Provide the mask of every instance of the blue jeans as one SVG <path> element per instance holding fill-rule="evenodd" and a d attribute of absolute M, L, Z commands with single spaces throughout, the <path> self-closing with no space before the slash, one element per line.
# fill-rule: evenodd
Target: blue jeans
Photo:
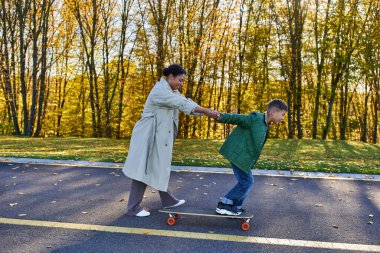
<path fill-rule="evenodd" d="M 250 172 L 247 174 L 238 168 L 238 167 L 231 163 L 234 174 L 238 182 L 224 197 L 225 198 L 221 201 L 225 204 L 230 204 L 236 206 L 237 208 L 241 208 L 244 201 L 253 185 L 254 181 L 254 179 L 252 173 Z"/>

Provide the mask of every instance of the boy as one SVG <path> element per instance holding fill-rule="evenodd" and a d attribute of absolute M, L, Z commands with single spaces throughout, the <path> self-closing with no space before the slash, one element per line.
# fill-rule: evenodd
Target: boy
<path fill-rule="evenodd" d="M 279 99 L 274 99 L 268 103 L 267 109 L 265 113 L 253 112 L 248 115 L 234 114 L 229 114 L 221 113 L 216 122 L 234 124 L 237 126 L 226 139 L 219 151 L 231 163 L 234 174 L 238 182 L 224 197 L 218 204 L 216 209 L 216 213 L 234 216 L 239 215 L 243 212 L 242 205 L 250 190 L 254 181 L 251 170 L 255 164 L 259 157 L 267 138 L 269 125 L 273 123 L 278 124 L 283 120 L 285 115 L 288 110 L 286 103 Z"/>

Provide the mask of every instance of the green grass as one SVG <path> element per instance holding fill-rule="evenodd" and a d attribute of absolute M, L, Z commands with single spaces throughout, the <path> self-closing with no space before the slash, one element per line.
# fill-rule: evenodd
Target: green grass
<path fill-rule="evenodd" d="M 277 170 L 311 171 L 315 172 L 380 174 L 380 145 L 369 144 L 360 142 L 344 141 L 300 140 L 287 140 L 269 139 L 255 167 L 260 169 Z M 112 162 L 124 162 L 128 151 L 129 140 L 82 138 L 35 138 L 0 136 L 0 156 L 5 157 L 58 159 Z M 173 165 L 203 166 L 212 167 L 230 167 L 229 163 L 217 152 L 224 140 L 176 140 L 173 155 Z"/>

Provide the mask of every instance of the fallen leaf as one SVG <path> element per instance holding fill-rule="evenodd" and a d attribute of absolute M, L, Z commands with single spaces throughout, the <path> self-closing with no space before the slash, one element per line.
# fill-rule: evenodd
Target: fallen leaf
<path fill-rule="evenodd" d="M 325 205 L 321 204 L 315 204 L 316 207 L 323 207 Z"/>
<path fill-rule="evenodd" d="M 87 214 L 89 212 L 84 211 L 80 212 L 83 214 Z"/>
<path fill-rule="evenodd" d="M 96 184 L 96 186 L 100 186 L 100 184 Z"/>
<path fill-rule="evenodd" d="M 52 201 L 49 203 L 54 204 L 58 201 Z"/>
<path fill-rule="evenodd" d="M 156 193 L 156 191 L 154 190 L 151 191 L 152 193 Z"/>
<path fill-rule="evenodd" d="M 338 229 L 338 226 L 337 225 L 333 225 L 332 227 Z"/>
<path fill-rule="evenodd" d="M 202 179 L 201 180 L 205 178 L 201 177 L 198 179 Z"/>
<path fill-rule="evenodd" d="M 208 195 L 208 193 L 203 193 L 204 195 Z"/>
<path fill-rule="evenodd" d="M 19 217 L 27 216 L 27 214 L 18 214 Z"/>
<path fill-rule="evenodd" d="M 18 192 L 17 195 L 24 195 L 24 193 L 22 192 Z"/>
<path fill-rule="evenodd" d="M 367 224 L 372 225 L 375 223 L 373 221 L 369 221 L 368 223 L 367 221 Z"/>
<path fill-rule="evenodd" d="M 12 206 L 12 207 L 17 205 L 19 203 L 11 203 L 8 205 Z"/>
<path fill-rule="evenodd" d="M 375 216 L 373 214 L 369 214 L 369 217 L 373 218 Z"/>
<path fill-rule="evenodd" d="M 124 200 L 125 199 L 120 199 L 119 202 L 123 202 Z"/>
<path fill-rule="evenodd" d="M 15 170 L 19 168 L 19 166 L 12 168 L 12 170 Z"/>

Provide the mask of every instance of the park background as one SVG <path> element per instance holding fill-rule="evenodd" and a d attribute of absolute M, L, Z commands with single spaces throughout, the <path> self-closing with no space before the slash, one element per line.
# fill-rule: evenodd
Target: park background
<path fill-rule="evenodd" d="M 172 63 L 181 64 L 188 71 L 187 80 L 181 92 L 202 106 L 233 113 L 248 113 L 254 110 L 264 111 L 268 100 L 280 98 L 287 102 L 290 109 L 285 123 L 271 129 L 270 137 L 284 139 L 320 139 L 349 140 L 375 143 L 379 142 L 378 125 L 380 83 L 380 2 L 375 0 L 255 0 L 228 1 L 184 0 L 24 0 L 17 1 L 1 0 L 0 13 L 0 135 L 129 138 L 134 124 L 138 120 L 148 93 L 161 74 L 164 67 Z M 233 126 L 218 124 L 204 117 L 194 118 L 181 114 L 179 139 L 225 139 Z"/>

